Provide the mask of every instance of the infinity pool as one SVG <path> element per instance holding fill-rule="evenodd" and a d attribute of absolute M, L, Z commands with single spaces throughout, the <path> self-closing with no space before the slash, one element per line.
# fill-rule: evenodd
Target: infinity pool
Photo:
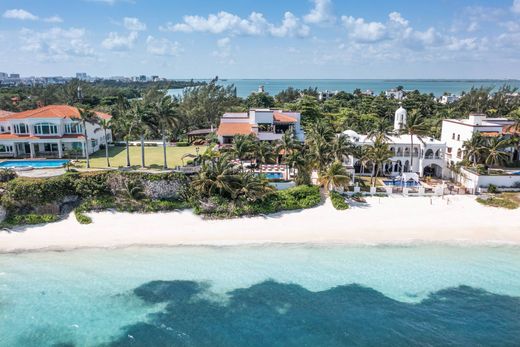
<path fill-rule="evenodd" d="M 283 173 L 279 172 L 266 172 L 261 174 L 269 180 L 283 179 Z"/>
<path fill-rule="evenodd" d="M 70 160 L 9 160 L 0 163 L 0 168 L 30 168 L 28 167 L 37 168 L 59 168 L 65 166 Z"/>
<path fill-rule="evenodd" d="M 387 180 L 383 181 L 383 182 L 385 186 L 408 187 L 417 187 L 422 185 L 418 182 L 412 181 L 405 182 L 396 180 L 397 181 Z"/>

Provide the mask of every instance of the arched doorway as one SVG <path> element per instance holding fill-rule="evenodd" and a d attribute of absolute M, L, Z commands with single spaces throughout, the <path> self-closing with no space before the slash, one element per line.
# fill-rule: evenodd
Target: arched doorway
<path fill-rule="evenodd" d="M 410 165 L 408 160 L 406 160 L 404 166 L 404 172 L 408 172 L 412 171 L 410 169 Z"/>
<path fill-rule="evenodd" d="M 353 167 L 354 167 L 355 174 L 356 173 L 361 173 L 362 165 L 361 167 L 361 163 L 358 159 L 358 161 L 356 161 Z"/>
<path fill-rule="evenodd" d="M 396 173 L 401 173 L 402 171 L 402 164 L 400 160 L 397 160 L 394 166 L 394 168 L 393 172 Z"/>
<path fill-rule="evenodd" d="M 425 176 L 437 178 L 442 178 L 442 167 L 436 164 L 432 164 L 425 166 L 423 169 L 423 176 Z"/>

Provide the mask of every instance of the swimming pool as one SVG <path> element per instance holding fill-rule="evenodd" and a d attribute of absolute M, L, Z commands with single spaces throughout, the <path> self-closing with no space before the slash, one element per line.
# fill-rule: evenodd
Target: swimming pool
<path fill-rule="evenodd" d="M 64 167 L 70 160 L 9 160 L 0 163 L 0 168 L 32 168 L 57 168 Z"/>
<path fill-rule="evenodd" d="M 383 182 L 385 186 L 408 187 L 417 187 L 422 185 L 418 182 L 412 181 L 405 182 L 396 180 L 397 181 L 388 180 L 383 181 Z"/>
<path fill-rule="evenodd" d="M 279 172 L 266 172 L 261 174 L 266 178 L 270 180 L 283 179 L 283 173 Z"/>

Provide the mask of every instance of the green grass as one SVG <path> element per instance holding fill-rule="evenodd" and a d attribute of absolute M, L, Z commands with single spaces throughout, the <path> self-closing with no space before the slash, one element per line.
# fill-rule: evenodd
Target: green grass
<path fill-rule="evenodd" d="M 478 198 L 475 200 L 481 204 L 488 206 L 510 209 L 516 209 L 519 207 L 519 203 L 509 197 L 506 196 L 502 197 L 492 196 L 488 198 Z"/>
<path fill-rule="evenodd" d="M 181 159 L 183 155 L 188 154 L 196 155 L 196 146 L 189 146 L 187 147 L 167 147 L 167 159 L 168 167 L 171 168 L 178 165 L 183 165 L 183 163 Z M 152 147 L 145 147 L 145 163 L 147 167 L 160 169 L 163 165 L 163 150 L 162 146 L 156 146 Z M 115 146 L 109 148 L 109 154 L 111 167 L 121 167 L 126 166 L 126 150 L 124 146 Z M 106 168 L 107 166 L 105 155 L 105 150 L 100 150 L 91 155 L 90 160 L 91 168 Z M 139 167 L 141 164 L 141 146 L 130 146 L 130 164 L 134 167 Z M 199 146 L 199 153 L 203 153 L 207 147 L 204 146 Z M 86 160 L 81 160 L 81 167 L 85 167 L 86 163 Z M 193 159 L 191 158 L 184 158 L 184 164 L 188 161 Z"/>

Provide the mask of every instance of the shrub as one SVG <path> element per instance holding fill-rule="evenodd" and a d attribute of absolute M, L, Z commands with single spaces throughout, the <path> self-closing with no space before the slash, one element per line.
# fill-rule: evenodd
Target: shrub
<path fill-rule="evenodd" d="M 79 175 L 74 175 L 77 177 L 74 181 L 74 187 L 77 194 L 82 197 L 87 198 L 105 195 L 109 194 L 110 190 L 107 183 L 107 176 L 110 174 L 106 172 L 90 172 Z"/>
<path fill-rule="evenodd" d="M 516 202 L 507 198 L 491 197 L 487 198 L 480 198 L 480 197 L 475 200 L 480 203 L 487 206 L 504 208 L 509 209 L 515 209 L 519 207 L 519 204 Z"/>
<path fill-rule="evenodd" d="M 488 193 L 489 193 L 493 194 L 497 192 L 497 186 L 492 184 L 489 184 L 488 189 L 487 188 Z"/>
<path fill-rule="evenodd" d="M 180 141 L 182 142 L 177 142 L 176 145 L 178 147 L 188 147 L 189 145 L 189 143 L 188 142 Z"/>
<path fill-rule="evenodd" d="M 10 181 L 14 179 L 18 176 L 16 172 L 14 170 L 8 169 L 0 169 L 0 182 L 6 182 Z"/>
<path fill-rule="evenodd" d="M 10 181 L 6 184 L 6 188 L 2 200 L 2 204 L 9 209 L 17 208 L 32 207 L 60 201 L 66 196 L 74 195 L 75 193 L 72 176 L 70 175 L 64 175 L 60 176 L 47 178 L 26 178 L 20 177 Z"/>
<path fill-rule="evenodd" d="M 345 198 L 340 194 L 338 192 L 332 191 L 331 193 L 330 191 L 330 196 L 332 204 L 336 210 L 345 210 L 349 208 L 350 207 L 348 203 L 345 202 Z"/>
<path fill-rule="evenodd" d="M 77 209 L 74 211 L 77 221 L 81 224 L 88 224 L 92 223 L 92 219 L 88 216 L 84 214 L 81 210 Z"/>
<path fill-rule="evenodd" d="M 30 225 L 39 224 L 49 223 L 57 221 L 59 219 L 58 216 L 50 214 L 20 214 L 18 215 L 11 215 L 1 224 L 4 226 Z"/>
<path fill-rule="evenodd" d="M 280 198 L 281 202 L 281 210 L 287 210 L 302 209 L 314 207 L 318 205 L 321 201 L 321 198 L 318 186 L 311 186 L 301 185 L 303 186 L 298 186 L 277 192 Z"/>

